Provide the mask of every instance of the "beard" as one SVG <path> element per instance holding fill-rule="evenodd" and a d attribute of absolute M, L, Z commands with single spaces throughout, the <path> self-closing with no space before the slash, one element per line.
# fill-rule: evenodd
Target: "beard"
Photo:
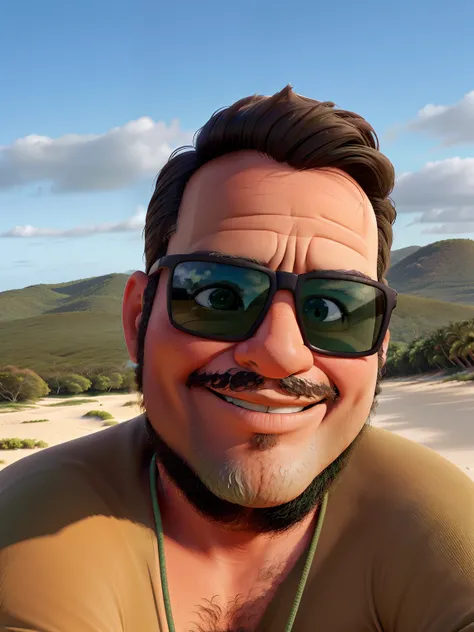
<path fill-rule="evenodd" d="M 325 494 L 339 477 L 348 464 L 350 456 L 368 428 L 370 419 L 376 408 L 378 395 L 381 390 L 381 373 L 379 369 L 374 397 L 368 419 L 356 437 L 342 453 L 313 479 L 309 486 L 295 499 L 277 506 L 261 508 L 250 508 L 232 503 L 217 496 L 204 484 L 197 474 L 183 458 L 166 443 L 150 422 L 145 412 L 146 434 L 152 450 L 156 453 L 157 459 L 167 476 L 198 513 L 210 521 L 230 529 L 259 533 L 281 533 L 295 526 L 320 504 Z M 279 439 L 273 435 L 255 435 L 251 441 L 254 449 L 263 450 L 271 449 Z"/>
<path fill-rule="evenodd" d="M 152 425 L 145 411 L 145 421 L 147 438 L 151 448 L 156 454 L 157 460 L 168 477 L 196 511 L 210 521 L 229 529 L 260 533 L 279 533 L 289 530 L 300 522 L 321 503 L 325 494 L 337 480 L 347 465 L 351 455 L 365 433 L 377 405 L 377 398 L 381 391 L 382 365 L 382 354 L 380 350 L 379 355 L 379 366 L 374 396 L 368 418 L 356 437 L 340 455 L 314 478 L 307 488 L 295 499 L 277 506 L 261 508 L 251 508 L 229 502 L 214 494 L 202 481 L 198 475 L 182 457 L 168 445 Z M 249 371 L 240 371 L 221 374 L 208 374 L 196 372 L 190 375 L 187 386 L 190 388 L 211 386 L 215 389 L 246 390 L 257 389 L 264 384 L 265 379 L 257 374 Z M 136 369 L 136 379 L 139 392 L 142 393 L 144 352 L 146 330 L 154 299 L 157 284 L 150 282 L 145 295 L 142 317 L 138 334 L 138 361 Z M 312 384 L 293 376 L 280 380 L 280 388 L 293 395 L 324 396 L 330 399 L 337 399 L 338 395 L 337 390 L 323 385 Z M 254 449 L 264 451 L 272 448 L 278 441 L 278 437 L 271 435 L 254 435 L 250 442 Z"/>
<path fill-rule="evenodd" d="M 152 426 L 145 414 L 148 440 L 166 474 L 197 512 L 210 521 L 230 529 L 240 530 L 258 533 L 281 533 L 295 526 L 320 504 L 325 494 L 345 468 L 351 454 L 365 432 L 367 425 L 366 423 L 357 436 L 341 455 L 315 477 L 308 487 L 294 500 L 274 507 L 258 508 L 249 508 L 234 504 L 219 497 L 208 489 L 188 463 L 167 444 Z M 262 440 L 272 444 L 272 434 Z"/>

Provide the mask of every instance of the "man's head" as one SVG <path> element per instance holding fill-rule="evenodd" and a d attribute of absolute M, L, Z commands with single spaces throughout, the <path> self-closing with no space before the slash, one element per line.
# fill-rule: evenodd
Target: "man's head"
<path fill-rule="evenodd" d="M 249 97 L 214 115 L 197 136 L 194 148 L 176 152 L 161 172 L 148 210 L 145 231 L 146 274 L 136 272 L 128 283 L 124 301 L 124 326 L 130 357 L 138 363 L 137 378 L 156 448 L 166 471 L 199 510 L 223 522 L 269 530 L 290 527 L 311 509 L 341 468 L 366 423 L 373 406 L 381 363 L 389 341 L 383 326 L 384 301 L 391 299 L 380 285 L 388 264 L 395 210 L 388 197 L 394 184 L 393 166 L 378 150 L 377 140 L 370 126 L 360 116 L 297 95 L 287 88 L 272 97 Z M 377 328 L 381 331 L 379 354 L 376 348 Z"/>

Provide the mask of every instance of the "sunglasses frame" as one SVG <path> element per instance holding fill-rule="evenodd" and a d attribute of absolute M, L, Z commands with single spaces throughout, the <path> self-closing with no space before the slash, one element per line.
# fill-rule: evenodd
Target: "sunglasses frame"
<path fill-rule="evenodd" d="M 397 292 L 392 288 L 380 282 L 349 273 L 323 270 L 313 271 L 299 275 L 295 273 L 272 270 L 264 266 L 242 259 L 224 256 L 201 254 L 175 254 L 163 256 L 152 265 L 148 274 L 149 277 L 159 273 L 164 267 L 170 271 L 167 287 L 167 309 L 170 322 L 176 329 L 193 336 L 216 341 L 235 342 L 241 342 L 252 337 L 260 327 L 265 318 L 274 299 L 276 292 L 280 290 L 289 290 L 294 295 L 296 317 L 304 343 L 311 350 L 325 356 L 349 358 L 367 357 L 378 352 L 382 344 L 389 326 L 392 313 L 397 303 Z M 203 335 L 190 331 L 174 321 L 172 309 L 172 295 L 174 271 L 178 264 L 192 262 L 218 263 L 235 267 L 258 271 L 266 275 L 270 283 L 269 293 L 264 307 L 260 315 L 245 336 L 221 336 Z M 328 351 L 315 346 L 308 340 L 302 318 L 300 305 L 301 289 L 307 279 L 325 279 L 351 281 L 377 288 L 382 292 L 385 302 L 385 310 L 380 331 L 376 341 L 369 351 L 357 352 L 342 352 Z"/>

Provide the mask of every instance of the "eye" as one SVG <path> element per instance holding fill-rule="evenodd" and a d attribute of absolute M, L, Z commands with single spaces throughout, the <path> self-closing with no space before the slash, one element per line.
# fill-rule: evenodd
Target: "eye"
<path fill-rule="evenodd" d="M 344 320 L 344 315 L 339 306 L 334 301 L 320 297 L 314 296 L 310 296 L 305 301 L 303 308 L 304 314 L 308 317 L 321 323 L 329 323 Z"/>
<path fill-rule="evenodd" d="M 237 292 L 231 288 L 225 287 L 213 287 L 202 290 L 194 295 L 194 299 L 199 305 L 208 309 L 219 310 L 238 310 L 243 308 L 243 302 Z"/>

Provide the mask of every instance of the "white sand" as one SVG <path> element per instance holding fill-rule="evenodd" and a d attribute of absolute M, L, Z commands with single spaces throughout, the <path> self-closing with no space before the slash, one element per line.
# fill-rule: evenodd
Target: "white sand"
<path fill-rule="evenodd" d="M 373 420 L 373 425 L 384 428 L 434 449 L 459 467 L 474 480 L 474 383 L 445 383 L 423 380 L 395 380 L 385 382 L 377 413 Z M 110 412 L 119 423 L 131 418 L 140 413 L 138 405 L 124 406 L 127 401 L 138 401 L 135 395 L 106 395 L 93 398 L 87 403 L 74 406 L 48 406 L 65 400 L 50 398 L 43 400 L 33 409 L 0 414 L 0 438 L 16 437 L 43 440 L 51 446 L 101 430 L 103 426 L 100 420 L 82 418 L 89 410 L 100 409 Z M 0 450 L 0 469 L 35 450 Z M 44 418 L 50 420 L 43 423 L 23 424 L 27 420 Z"/>
<path fill-rule="evenodd" d="M 10 438 L 15 437 L 42 440 L 51 446 L 105 429 L 102 420 L 89 418 L 82 418 L 84 414 L 92 410 L 102 410 L 111 413 L 117 422 L 125 421 L 134 417 L 140 413 L 137 396 L 133 394 L 112 394 L 89 398 L 80 395 L 72 399 L 89 399 L 87 403 L 71 406 L 51 406 L 49 405 L 71 400 L 49 397 L 39 402 L 34 408 L 18 411 L 5 413 L 0 411 L 0 438 Z M 23 449 L 19 450 L 0 450 L 0 469 L 37 450 Z M 34 419 L 47 419 L 47 422 L 35 423 L 22 423 Z M 134 406 L 124 406 L 125 402 L 134 401 Z"/>
<path fill-rule="evenodd" d="M 446 382 L 423 380 L 395 380 L 385 382 L 376 415 L 372 425 L 383 428 L 433 449 L 462 469 L 474 481 L 474 382 Z"/>

